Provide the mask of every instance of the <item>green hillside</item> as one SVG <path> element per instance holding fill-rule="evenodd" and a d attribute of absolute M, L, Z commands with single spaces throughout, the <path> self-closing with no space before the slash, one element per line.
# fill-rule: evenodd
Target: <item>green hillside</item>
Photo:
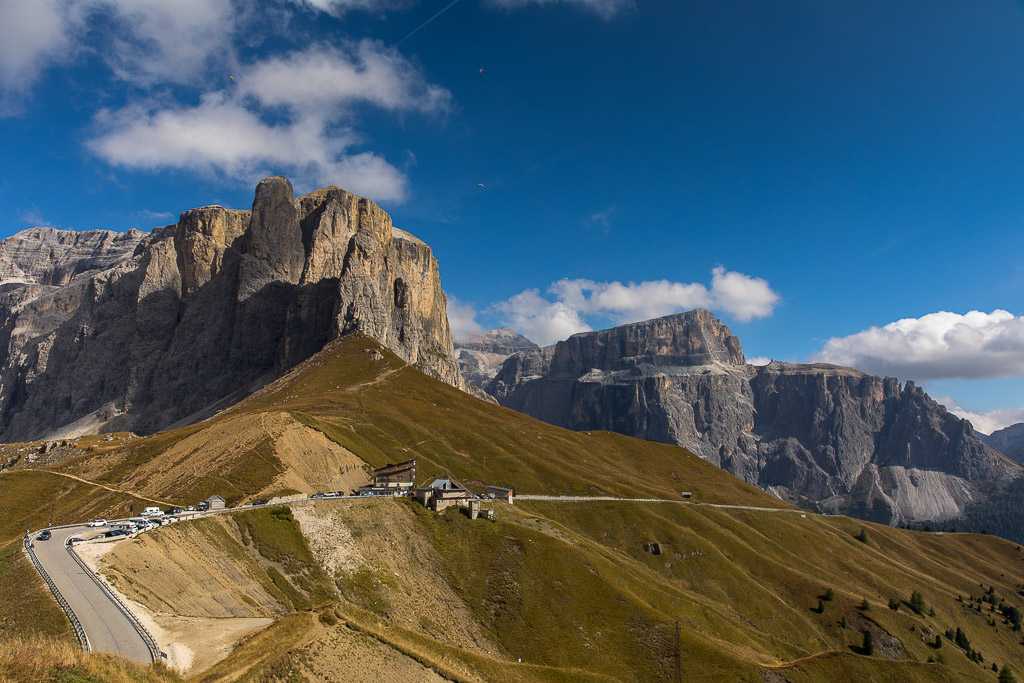
<path fill-rule="evenodd" d="M 683 680 L 997 680 L 992 663 L 1024 676 L 1022 633 L 1014 630 L 1011 608 L 1024 609 L 1024 551 L 993 536 L 917 532 L 800 512 L 679 448 L 606 433 L 573 433 L 472 397 L 424 375 L 368 339 L 337 341 L 282 379 L 208 422 L 103 449 L 82 441 L 81 454 L 42 470 L 0 474 L 3 541 L 12 543 L 49 500 L 55 522 L 94 516 L 127 504 L 129 494 L 186 504 L 217 491 L 233 504 L 287 490 L 327 490 L 358 463 L 374 466 L 416 458 L 420 483 L 448 472 L 478 491 L 486 484 L 512 485 L 519 493 L 664 498 L 665 503 L 524 501 L 495 505 L 498 522 L 472 521 L 455 509 L 437 515 L 410 501 L 343 501 L 293 505 L 294 525 L 272 511 L 227 517 L 220 567 L 272 566 L 281 576 L 256 584 L 277 601 L 275 625 L 243 641 L 232 655 L 200 677 L 229 681 L 246 671 L 255 678 L 337 675 L 353 663 L 338 661 L 327 643 L 358 643 L 378 663 L 394 658 L 452 680 L 673 680 L 679 665 Z M 132 577 L 134 597 L 170 608 L 176 596 L 161 594 L 161 575 L 144 571 L 153 557 L 187 547 L 203 526 L 186 522 L 122 545 L 110 558 L 110 571 Z M 348 562 L 329 570 L 321 556 L 333 548 L 349 549 Z M 11 632 L 32 632 L 36 626 L 0 607 Z M 959 628 L 975 658 L 944 635 Z M 193 605 L 181 603 L 179 614 L 213 618 Z M 700 503 L 763 507 L 771 510 L 723 508 Z M 142 543 L 147 553 L 133 557 L 130 545 Z M 871 655 L 862 650 L 868 632 L 874 645 Z M 681 501 L 683 490 L 693 492 L 693 504 Z"/>

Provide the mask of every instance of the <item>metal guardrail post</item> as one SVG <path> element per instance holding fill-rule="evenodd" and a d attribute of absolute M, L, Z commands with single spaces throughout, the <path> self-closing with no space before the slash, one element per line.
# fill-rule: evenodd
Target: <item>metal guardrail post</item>
<path fill-rule="evenodd" d="M 86 633 L 78 618 L 69 605 L 37 558 L 32 547 L 31 535 L 27 534 L 24 539 L 23 545 L 33 565 L 43 579 L 68 618 L 77 639 L 84 652 L 91 652 L 92 650 Z"/>

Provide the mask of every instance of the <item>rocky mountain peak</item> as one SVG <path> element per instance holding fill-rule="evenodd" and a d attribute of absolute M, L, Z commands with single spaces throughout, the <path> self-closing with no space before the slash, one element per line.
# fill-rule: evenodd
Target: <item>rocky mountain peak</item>
<path fill-rule="evenodd" d="M 15 294 L 0 290 L 0 439 L 26 439 L 118 430 L 148 432 L 202 417 L 244 395 L 320 350 L 328 341 L 348 333 L 373 337 L 421 370 L 456 386 L 465 387 L 456 364 L 437 261 L 426 244 L 392 227 L 390 216 L 373 202 L 332 186 L 295 198 L 289 180 L 276 175 L 258 183 L 251 211 L 208 206 L 185 211 L 176 224 L 150 234 L 23 232 L 0 243 L 0 262 L 11 276 L 54 285 L 20 284 Z M 58 265 L 26 270 L 28 263 L 53 261 L 41 249 L 59 256 Z"/>
<path fill-rule="evenodd" d="M 745 360 L 739 339 L 732 334 L 728 327 L 707 310 L 699 309 L 599 331 L 580 333 L 556 344 L 551 367 L 551 374 L 581 375 L 591 370 L 614 372 L 642 365 L 691 367 L 718 364 L 744 366 Z"/>
<path fill-rule="evenodd" d="M 515 352 L 540 348 L 536 344 L 515 330 L 504 328 L 499 328 L 477 334 L 469 335 L 464 339 L 454 341 L 455 349 L 466 349 L 489 353 L 510 355 Z"/>

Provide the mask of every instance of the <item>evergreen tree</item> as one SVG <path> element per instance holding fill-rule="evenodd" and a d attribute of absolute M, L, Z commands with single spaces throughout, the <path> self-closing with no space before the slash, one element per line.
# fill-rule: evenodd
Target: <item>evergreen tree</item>
<path fill-rule="evenodd" d="M 818 602 L 817 612 L 821 615 L 824 611 L 824 604 L 823 602 L 820 598 Z"/>
<path fill-rule="evenodd" d="M 924 612 L 925 606 L 925 602 L 922 594 L 915 589 L 912 593 L 909 603 L 910 607 L 916 614 L 920 615 Z"/>
<path fill-rule="evenodd" d="M 954 640 L 955 644 L 962 649 L 966 651 L 970 651 L 970 642 L 960 627 L 958 626 L 955 633 Z"/>
<path fill-rule="evenodd" d="M 1016 679 L 1013 674 L 1008 665 L 1004 665 L 1000 671 L 998 679 L 999 683 L 1016 683 Z"/>
<path fill-rule="evenodd" d="M 862 600 L 862 602 L 859 608 L 863 611 L 869 611 L 870 609 L 870 605 L 867 599 L 866 598 Z"/>
<path fill-rule="evenodd" d="M 835 595 L 833 589 L 830 587 L 826 589 L 823 597 L 825 601 L 830 601 L 834 600 Z"/>
<path fill-rule="evenodd" d="M 874 650 L 873 637 L 870 630 L 865 630 L 861 650 L 864 655 L 874 655 Z"/>
<path fill-rule="evenodd" d="M 861 527 L 859 533 L 854 537 L 859 541 L 866 544 L 868 539 L 865 527 Z"/>

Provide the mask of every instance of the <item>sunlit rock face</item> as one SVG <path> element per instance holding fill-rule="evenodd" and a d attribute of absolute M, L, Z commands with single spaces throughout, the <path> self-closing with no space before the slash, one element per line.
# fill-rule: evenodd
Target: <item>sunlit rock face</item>
<path fill-rule="evenodd" d="M 708 311 L 697 310 L 610 329 L 578 334 L 554 346 L 512 354 L 485 388 L 502 404 L 553 424 L 576 430 L 606 430 L 682 446 L 742 478 L 788 499 L 813 501 L 828 510 L 846 512 L 890 523 L 948 520 L 960 515 L 983 484 L 1001 485 L 1021 475 L 1021 468 L 985 446 L 969 423 L 952 415 L 913 384 L 832 365 L 773 362 L 761 367 L 746 365 L 739 340 Z"/>
<path fill-rule="evenodd" d="M 104 431 L 152 432 L 184 420 L 199 419 L 245 395 L 317 352 L 330 340 L 347 333 L 370 335 L 427 373 L 456 386 L 464 386 L 455 360 L 437 262 L 427 244 L 392 226 L 390 216 L 373 202 L 332 186 L 295 198 L 288 179 L 273 176 L 259 183 L 251 212 L 212 206 L 185 211 L 176 224 L 147 233 L 26 231 L 0 242 L 0 314 L 0 440 L 23 440 Z"/>

